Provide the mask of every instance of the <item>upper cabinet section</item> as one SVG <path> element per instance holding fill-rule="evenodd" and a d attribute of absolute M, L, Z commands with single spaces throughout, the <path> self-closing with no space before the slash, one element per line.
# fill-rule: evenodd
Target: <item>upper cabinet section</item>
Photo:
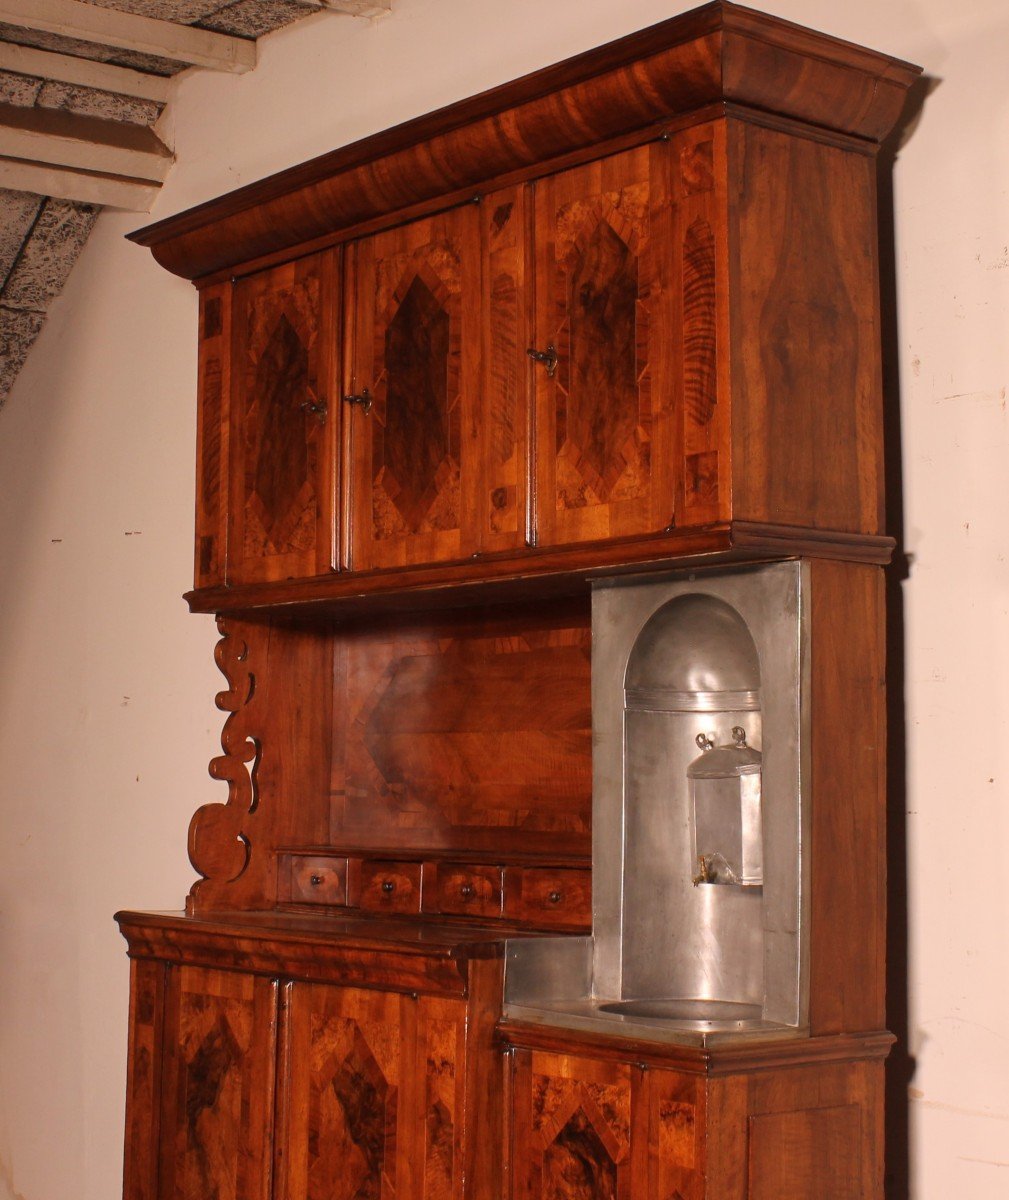
<path fill-rule="evenodd" d="M 197 280 L 202 295 L 195 609 L 209 611 L 400 602 L 438 605 L 450 590 L 472 585 L 482 596 L 572 590 L 592 570 L 640 569 L 643 563 L 799 554 L 884 562 L 893 547 L 882 526 L 882 400 L 876 211 L 876 150 L 897 119 L 917 68 L 731 4 L 719 2 L 273 177 L 133 235 L 172 270 Z"/>

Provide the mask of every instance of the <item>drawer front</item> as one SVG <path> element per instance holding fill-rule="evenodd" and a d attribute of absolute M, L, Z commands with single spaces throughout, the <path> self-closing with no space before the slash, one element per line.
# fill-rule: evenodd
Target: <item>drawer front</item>
<path fill-rule="evenodd" d="M 591 874 L 589 870 L 565 869 L 517 868 L 509 873 L 507 914 L 510 919 L 542 925 L 562 927 L 587 927 L 591 925 Z"/>
<path fill-rule="evenodd" d="M 289 868 L 289 889 L 288 900 L 301 903 L 305 902 L 332 905 L 345 905 L 347 901 L 348 858 L 297 855 L 287 857 Z"/>
<path fill-rule="evenodd" d="M 359 906 L 363 910 L 403 913 L 419 913 L 421 905 L 421 889 L 422 865 L 418 863 L 372 860 L 361 863 Z"/>
<path fill-rule="evenodd" d="M 503 900 L 503 867 L 469 865 L 444 863 L 439 865 L 436 898 L 436 910 L 442 914 L 469 915 L 492 918 L 499 918 L 502 914 Z"/>

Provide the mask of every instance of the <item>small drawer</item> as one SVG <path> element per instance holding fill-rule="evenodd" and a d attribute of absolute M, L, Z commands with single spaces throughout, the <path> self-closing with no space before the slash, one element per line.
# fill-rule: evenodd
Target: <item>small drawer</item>
<path fill-rule="evenodd" d="M 360 877 L 359 907 L 365 910 L 404 913 L 419 913 L 421 906 L 421 882 L 422 864 L 418 863 L 374 860 L 366 860 L 361 864 Z"/>
<path fill-rule="evenodd" d="M 436 897 L 436 910 L 442 914 L 469 915 L 490 918 L 501 917 L 503 902 L 503 868 L 494 866 L 470 866 L 459 864 L 442 863 L 438 867 L 438 879 Z"/>
<path fill-rule="evenodd" d="M 591 926 L 591 870 L 570 869 L 515 868 L 509 871 L 507 915 L 510 919 L 540 925 L 570 927 Z"/>
<path fill-rule="evenodd" d="M 283 898 L 293 902 L 304 902 L 334 905 L 345 905 L 347 900 L 348 858 L 292 855 L 286 857 L 289 873 L 288 895 Z M 285 874 L 283 864 L 280 872 L 282 882 Z"/>

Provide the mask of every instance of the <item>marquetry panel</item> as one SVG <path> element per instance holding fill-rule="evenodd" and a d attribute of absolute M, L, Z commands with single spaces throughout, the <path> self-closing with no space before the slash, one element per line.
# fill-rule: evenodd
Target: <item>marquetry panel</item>
<path fill-rule="evenodd" d="M 558 361 L 553 378 L 545 366 L 536 366 L 537 494 L 536 527 L 540 545 L 627 536 L 664 529 L 673 522 L 671 417 L 675 396 L 668 361 L 669 272 L 671 263 L 670 222 L 665 196 L 668 155 L 665 143 L 655 143 L 547 179 L 536 186 L 536 349 L 546 353 L 553 346 Z"/>
<path fill-rule="evenodd" d="M 331 845 L 486 850 L 496 853 L 546 851 L 589 853 L 591 822 L 591 751 L 590 634 L 587 609 L 582 602 L 546 613 L 516 608 L 503 617 L 447 615 L 419 622 L 351 628 L 333 637 L 334 675 Z"/>
<path fill-rule="evenodd" d="M 478 214 L 472 205 L 363 239 L 356 247 L 354 282 L 350 289 L 354 316 L 353 363 L 347 392 L 370 398 L 370 405 L 350 405 L 348 446 L 350 479 L 349 516 L 350 559 L 354 570 L 456 559 L 477 550 L 474 514 L 477 439 L 473 420 L 478 389 L 480 279 Z"/>
<path fill-rule="evenodd" d="M 416 1128 L 419 1133 L 419 1154 L 415 1168 L 422 1182 L 418 1193 L 425 1200 L 456 1200 L 464 1195 L 464 1153 L 466 1140 L 480 1142 L 487 1131 L 476 1128 L 467 1128 L 465 1106 L 467 1005 L 465 1001 L 422 998 L 418 1004 L 416 1078 L 422 1082 L 423 1091 Z"/>
<path fill-rule="evenodd" d="M 269 1195 L 269 1148 L 272 1135 L 275 1046 L 276 985 L 270 981 L 243 974 L 183 966 L 171 973 L 166 1011 L 166 1045 L 159 1200 L 266 1200 Z"/>
<path fill-rule="evenodd" d="M 198 376 L 195 587 L 210 586 L 224 582 L 227 541 L 227 470 L 229 437 L 227 400 L 230 386 L 231 286 L 229 282 L 208 288 L 200 294 L 200 326 Z"/>
<path fill-rule="evenodd" d="M 512 1200 L 631 1200 L 632 1081 L 638 1072 L 625 1064 L 603 1062 L 546 1053 L 518 1051 L 515 1056 L 512 1160 L 513 1180 Z"/>
<path fill-rule="evenodd" d="M 670 140 L 670 192 L 674 217 L 674 317 L 670 332 L 675 347 L 676 371 L 681 397 L 675 428 L 678 460 L 677 525 L 693 526 L 730 517 L 730 433 L 726 264 L 725 137 L 723 122 L 690 127 Z"/>
<path fill-rule="evenodd" d="M 481 472 L 479 486 L 480 550 L 505 550 L 523 545 L 527 536 L 528 503 L 527 452 L 531 394 L 531 363 L 525 351 L 531 344 L 530 310 L 531 272 L 528 267 L 530 205 L 528 189 L 519 186 L 486 196 L 480 208 L 484 290 L 484 365 L 482 399 L 478 430 Z"/>
<path fill-rule="evenodd" d="M 335 433 L 340 416 L 334 395 L 337 327 L 336 252 L 330 252 L 287 264 L 237 282 L 234 292 L 231 439 L 231 520 L 227 574 L 230 582 L 273 580 L 324 573 L 335 565 L 335 502 L 336 470 Z"/>
<path fill-rule="evenodd" d="M 660 1070 L 646 1072 L 642 1091 L 643 1103 L 647 1106 L 648 1200 L 706 1200 L 705 1179 L 705 1161 L 707 1134 L 705 1115 L 706 1088 L 703 1076 L 683 1074 Z"/>
<path fill-rule="evenodd" d="M 412 1194 L 404 1184 L 412 1168 L 402 1140 L 408 1128 L 409 1106 L 404 1103 L 404 1066 L 413 1051 L 413 999 L 396 994 L 320 985 L 294 984 L 289 991 L 284 1140 L 278 1159 L 279 1196 L 286 1200 L 391 1200 Z"/>

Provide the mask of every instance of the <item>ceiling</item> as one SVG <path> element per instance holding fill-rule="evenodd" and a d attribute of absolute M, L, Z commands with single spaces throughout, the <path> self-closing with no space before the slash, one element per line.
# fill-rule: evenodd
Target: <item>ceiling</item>
<path fill-rule="evenodd" d="M 171 77 L 191 67 L 239 73 L 255 69 L 259 37 L 319 11 L 374 18 L 389 10 L 392 0 L 0 0 L 0 406 L 6 397 L 103 206 L 147 212 L 175 159 L 162 137 L 160 119 L 172 93 Z"/>

